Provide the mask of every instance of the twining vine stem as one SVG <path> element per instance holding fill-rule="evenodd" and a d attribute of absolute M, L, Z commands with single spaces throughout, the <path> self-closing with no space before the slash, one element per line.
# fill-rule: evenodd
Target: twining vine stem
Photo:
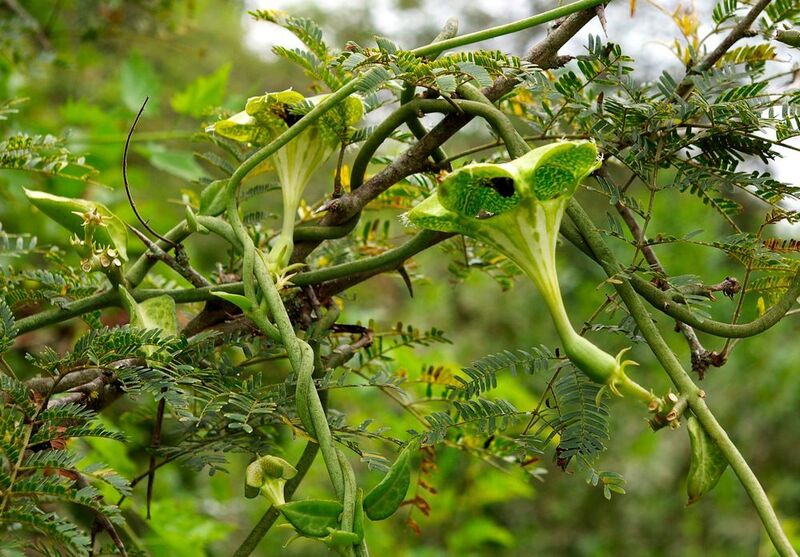
<path fill-rule="evenodd" d="M 701 392 L 669 347 L 628 280 L 620 276 L 619 271 L 621 267 L 578 201 L 572 200 L 567 209 L 568 215 L 608 276 L 615 278 L 614 286 L 636 323 L 648 345 L 688 404 L 710 437 L 716 442 L 753 503 L 773 544 L 782 557 L 791 557 L 796 555 L 764 490 L 753 471 L 706 404 Z"/>

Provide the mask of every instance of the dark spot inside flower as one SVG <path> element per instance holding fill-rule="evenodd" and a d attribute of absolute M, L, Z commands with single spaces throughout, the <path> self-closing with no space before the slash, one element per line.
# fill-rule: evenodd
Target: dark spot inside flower
<path fill-rule="evenodd" d="M 297 123 L 302 118 L 302 114 L 298 114 L 291 111 L 290 105 L 282 103 L 273 106 L 271 110 L 274 115 L 282 120 L 290 127 Z"/>
<path fill-rule="evenodd" d="M 494 177 L 485 182 L 484 185 L 493 189 L 500 195 L 505 198 L 512 197 L 515 193 L 514 181 L 509 177 Z"/>
<path fill-rule="evenodd" d="M 292 113 L 287 110 L 286 114 L 281 118 L 286 122 L 287 126 L 291 127 L 301 119 L 303 115 Z"/>

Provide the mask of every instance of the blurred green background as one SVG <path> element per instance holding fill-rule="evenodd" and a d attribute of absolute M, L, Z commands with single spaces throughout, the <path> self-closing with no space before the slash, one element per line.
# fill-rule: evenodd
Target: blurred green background
<path fill-rule="evenodd" d="M 35 233 L 42 243 L 65 243 L 56 224 L 35 215 L 21 193 L 22 185 L 99 200 L 130 222 L 134 219 L 125 201 L 120 168 L 125 133 L 145 95 L 152 97 L 135 136 L 129 174 L 140 209 L 156 230 L 165 231 L 182 217 L 181 198 L 200 192 L 193 180 L 211 172 L 192 156 L 191 134 L 217 118 L 205 109 L 217 105 L 238 111 L 248 96 L 291 87 L 308 92 L 303 74 L 270 54 L 269 45 L 292 42 L 274 26 L 250 21 L 245 10 L 275 6 L 261 2 L 146 0 L 131 1 L 45 0 L 0 3 L 0 98 L 28 98 L 16 116 L 0 123 L 0 132 L 67 134 L 69 147 L 101 171 L 91 183 L 8 172 L 0 173 L 0 221 L 6 231 Z M 369 541 L 374 555 L 427 557 L 446 556 L 763 556 L 772 555 L 752 506 L 729 470 L 713 493 L 687 508 L 684 481 L 688 465 L 688 441 L 683 430 L 651 433 L 638 406 L 616 399 L 612 403 L 612 438 L 599 466 L 625 476 L 627 494 L 608 501 L 579 475 L 564 474 L 548 457 L 524 471 L 504 472 L 454 449 L 439 449 L 430 481 L 438 493 L 426 495 L 431 516 L 412 513 L 421 530 L 416 534 L 404 523 L 408 510 L 372 528 Z M 426 275 L 411 299 L 398 275 L 377 277 L 347 294 L 344 322 L 375 320 L 385 329 L 400 321 L 425 329 L 437 326 L 454 342 L 416 351 L 397 350 L 393 364 L 413 378 L 430 365 L 457 369 L 488 353 L 540 345 L 554 346 L 558 342 L 537 292 L 522 280 L 506 292 L 491 278 L 475 271 L 459 282 L 448 271 L 448 260 L 438 248 L 416 259 L 415 271 Z M 726 367 L 711 370 L 703 384 L 712 408 L 751 464 L 796 540 L 800 534 L 800 436 L 799 316 L 791 316 L 765 334 L 740 343 Z M 155 556 L 229 555 L 264 510 L 264 501 L 241 498 L 242 457 L 233 454 L 228 474 L 194 474 L 174 465 L 159 472 L 152 519 L 140 542 Z M 553 2 L 474 3 L 421 0 L 352 1 L 348 2 L 283 2 L 283 9 L 318 20 L 332 45 L 340 47 L 349 39 L 366 45 L 374 34 L 386 34 L 409 48 L 431 39 L 448 16 L 458 17 L 465 32 L 553 7 Z M 566 303 L 576 324 L 589 317 L 608 294 L 598 269 L 568 245 L 560 251 L 560 275 Z M 332 406 L 346 412 L 354 425 L 369 417 L 401 437 L 414 422 L 375 391 L 358 389 L 359 393 L 333 393 Z M 719 253 L 679 246 L 658 251 L 669 273 L 698 275 L 709 284 L 741 270 Z M 706 239 L 724 231 L 700 204 L 682 203 L 678 196 L 658 208 L 649 230 L 678 235 L 703 227 Z M 671 21 L 646 5 L 631 20 L 625 2 L 609 13 L 609 39 L 636 42 L 656 28 L 669 37 Z M 522 409 L 534 407 L 547 378 L 504 375 L 497 393 Z M 98 440 L 91 447 L 95 455 L 131 477 L 142 470 L 145 452 Z M 276 527 L 261 544 L 257 555 L 326 555 L 323 547 L 301 540 L 283 549 L 290 534 Z M 108 424 L 126 428 L 151 412 L 148 401 L 119 402 L 105 413 Z M 645 383 L 665 391 L 669 384 L 646 346 L 635 346 L 632 355 L 642 366 L 633 373 Z M 650 49 L 628 50 L 638 61 L 637 75 L 642 80 L 677 62 Z M 220 254 L 218 243 L 205 240 L 189 242 L 189 253 L 198 267 L 209 272 Z M 48 330 L 26 339 L 30 349 L 48 343 L 63 351 L 74 340 L 75 330 Z M 518 54 L 543 34 L 541 29 L 491 44 Z M 659 323 L 684 363 L 690 362 L 686 344 L 667 318 Z M 326 488 L 319 465 L 298 493 L 303 497 Z M 586 194 L 586 204 L 599 222 L 605 221 L 606 201 Z M 470 127 L 453 142 L 465 147 L 481 142 L 479 127 Z M 708 310 L 718 318 L 729 316 L 734 303 L 722 296 Z M 763 209 L 749 205 L 740 221 L 755 226 Z M 149 433 L 144 427 L 129 447 L 146 446 Z M 584 44 L 579 36 L 562 51 L 579 54 Z M 368 486 L 380 477 L 362 467 L 358 472 Z M 306 197 L 313 200 L 331 178 L 327 174 Z M 19 5 L 39 23 L 20 25 Z M 756 315 L 755 300 L 746 300 L 744 320 Z M 287 453 L 293 457 L 300 447 L 286 439 Z M 706 348 L 719 349 L 720 341 L 704 337 Z M 179 280 L 161 268 L 162 281 Z M 141 492 L 129 504 L 142 509 Z M 609 353 L 626 346 L 622 335 Z M 267 211 L 279 212 L 277 195 Z"/>

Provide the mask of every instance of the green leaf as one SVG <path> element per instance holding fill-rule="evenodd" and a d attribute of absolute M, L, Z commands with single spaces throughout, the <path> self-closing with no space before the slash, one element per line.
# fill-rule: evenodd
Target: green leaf
<path fill-rule="evenodd" d="M 0 354 L 2 354 L 9 350 L 13 345 L 13 340 L 18 334 L 18 330 L 16 326 L 14 314 L 4 299 L 0 297 Z"/>
<path fill-rule="evenodd" d="M 80 215 L 75 213 L 83 213 L 95 210 L 102 215 L 104 226 L 97 228 L 94 233 L 96 243 L 109 245 L 116 249 L 122 259 L 127 261 L 127 231 L 122 220 L 117 217 L 104 205 L 92 201 L 76 198 L 69 198 L 57 196 L 43 192 L 23 188 L 26 196 L 31 203 L 46 215 L 71 232 L 81 237 L 84 235 L 83 220 Z"/>
<path fill-rule="evenodd" d="M 148 112 L 157 114 L 159 107 L 159 95 L 161 88 L 161 82 L 152 65 L 137 52 L 133 52 L 122 64 L 120 79 L 121 99 L 126 108 L 136 113 L 142 105 L 146 97 L 150 97 L 148 105 Z"/>
<path fill-rule="evenodd" d="M 226 196 L 224 195 L 228 180 L 216 180 L 204 188 L 200 194 L 200 200 L 199 211 L 201 215 L 216 216 L 225 211 L 227 200 Z"/>
<path fill-rule="evenodd" d="M 223 101 L 230 71 L 231 64 L 227 63 L 208 76 L 201 76 L 194 81 L 184 90 L 172 96 L 171 105 L 176 112 L 198 118 L 204 115 L 208 108 L 219 106 Z"/>
<path fill-rule="evenodd" d="M 416 452 L 419 447 L 417 441 L 412 441 L 400 454 L 397 459 L 381 482 L 374 487 L 364 498 L 363 507 L 367 517 L 374 521 L 386 519 L 396 512 L 404 500 L 410 484 L 411 473 L 410 460 L 412 452 Z"/>
<path fill-rule="evenodd" d="M 689 434 L 691 447 L 691 459 L 687 482 L 688 504 L 692 504 L 715 487 L 728 465 L 727 461 L 718 446 L 708 435 L 696 417 L 690 416 L 687 420 L 687 429 Z"/>
<path fill-rule="evenodd" d="M 196 160 L 192 152 L 171 150 L 162 144 L 152 143 L 148 143 L 146 146 L 137 148 L 137 151 L 146 156 L 152 165 L 158 169 L 184 180 L 191 181 L 196 181 L 205 176 L 205 172 Z"/>
<path fill-rule="evenodd" d="M 488 71 L 483 67 L 471 62 L 458 62 L 457 65 L 462 72 L 468 75 L 478 83 L 482 87 L 488 87 L 492 85 L 493 81 Z"/>
<path fill-rule="evenodd" d="M 293 501 L 280 506 L 279 510 L 290 524 L 302 535 L 320 538 L 327 536 L 330 530 L 337 530 L 339 525 L 339 517 L 342 512 L 342 505 L 339 501 L 309 499 L 300 501 Z"/>
<path fill-rule="evenodd" d="M 119 288 L 124 306 L 129 313 L 131 326 L 146 330 L 153 329 L 160 329 L 165 335 L 176 335 L 178 330 L 177 324 L 175 302 L 171 297 L 164 295 L 148 299 L 140 303 L 136 302 L 132 295 L 121 285 Z"/>

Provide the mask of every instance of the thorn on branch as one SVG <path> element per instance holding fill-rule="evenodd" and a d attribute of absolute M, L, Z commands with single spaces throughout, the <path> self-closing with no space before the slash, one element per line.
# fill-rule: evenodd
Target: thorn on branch
<path fill-rule="evenodd" d="M 412 282 L 404 265 L 401 265 L 397 270 L 404 282 L 406 286 L 410 296 L 412 299 L 414 296 Z"/>
<path fill-rule="evenodd" d="M 597 15 L 599 21 L 604 32 L 605 37 L 608 38 L 607 27 L 607 21 L 605 13 L 605 6 L 602 4 L 598 4 L 595 8 L 595 12 Z"/>
<path fill-rule="evenodd" d="M 336 170 L 334 178 L 334 186 L 332 196 L 335 199 L 341 197 L 344 192 L 342 184 L 342 172 L 345 152 L 346 150 L 346 145 L 342 142 L 337 161 Z"/>
<path fill-rule="evenodd" d="M 701 352 L 692 352 L 691 358 L 692 370 L 697 373 L 700 380 L 703 380 L 709 367 L 722 367 L 727 362 L 728 356 L 725 351 L 720 352 L 705 350 Z"/>

